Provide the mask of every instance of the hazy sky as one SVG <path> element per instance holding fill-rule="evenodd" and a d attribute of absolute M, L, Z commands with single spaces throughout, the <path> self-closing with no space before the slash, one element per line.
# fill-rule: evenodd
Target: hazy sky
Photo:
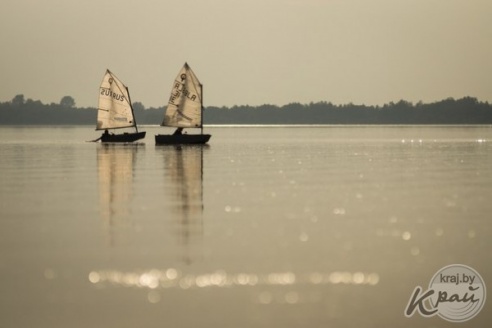
<path fill-rule="evenodd" d="M 140 101 L 147 107 L 166 106 L 173 80 L 186 60 L 204 85 L 204 106 L 221 106 L 275 104 L 280 106 L 292 102 L 330 101 L 337 104 L 351 103 L 376 105 L 401 100 L 430 102 L 450 97 L 474 96 L 483 101 L 492 102 L 492 0 L 131 0 L 0 0 L 0 7 L 0 101 L 8 101 L 18 94 L 44 103 L 59 102 L 64 95 L 74 96 L 77 106 L 97 106 L 98 88 L 107 67 L 129 87 L 133 102 Z"/>

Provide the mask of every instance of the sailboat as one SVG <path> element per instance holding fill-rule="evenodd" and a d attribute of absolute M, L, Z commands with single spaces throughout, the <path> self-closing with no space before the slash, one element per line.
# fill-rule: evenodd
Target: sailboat
<path fill-rule="evenodd" d="M 170 97 L 163 121 L 162 120 L 161 126 L 173 127 L 177 128 L 174 134 L 164 135 L 156 135 L 155 140 L 156 144 L 205 144 L 210 138 L 211 134 L 203 134 L 203 126 L 202 122 L 203 112 L 203 87 L 189 65 L 186 62 L 183 67 L 179 72 L 173 84 Z M 192 134 L 182 133 L 183 128 L 200 128 L 200 134 Z"/>
<path fill-rule="evenodd" d="M 102 142 L 132 142 L 144 138 L 147 132 L 139 132 L 136 123 L 130 97 L 129 90 L 110 70 L 107 69 L 101 84 L 100 89 L 96 130 L 106 130 L 98 140 Z M 107 129 L 133 128 L 135 128 L 135 132 L 118 134 L 109 133 Z"/>

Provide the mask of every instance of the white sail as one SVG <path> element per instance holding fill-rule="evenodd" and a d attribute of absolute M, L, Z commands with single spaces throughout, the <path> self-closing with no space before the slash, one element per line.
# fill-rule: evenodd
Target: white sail
<path fill-rule="evenodd" d="M 165 116 L 161 126 L 184 127 L 202 127 L 202 86 L 196 76 L 186 62 L 175 79 L 172 89 Z"/>
<path fill-rule="evenodd" d="M 131 105 L 128 89 L 114 74 L 107 70 L 102 81 L 100 88 L 97 122 L 96 130 L 122 128 L 131 127 L 135 126 L 135 122 Z"/>

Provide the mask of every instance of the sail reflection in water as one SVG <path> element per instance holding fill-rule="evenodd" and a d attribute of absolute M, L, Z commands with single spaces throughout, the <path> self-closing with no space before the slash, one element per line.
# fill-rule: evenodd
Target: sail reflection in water
<path fill-rule="evenodd" d="M 202 241 L 203 231 L 203 224 L 202 220 L 203 210 L 203 151 L 207 149 L 207 146 L 189 146 L 157 147 L 161 152 L 164 159 L 165 185 L 165 194 L 168 195 L 175 220 L 175 234 L 178 236 L 180 244 L 184 251 L 182 260 L 188 264 L 192 262 L 192 257 L 190 245 Z"/>
<path fill-rule="evenodd" d="M 109 244 L 112 246 L 119 242 L 124 242 L 125 237 L 120 234 L 126 229 L 132 228 L 131 215 L 131 203 L 133 196 L 133 186 L 134 172 L 137 149 L 143 145 L 135 144 L 101 144 L 97 149 L 97 158 L 99 185 L 100 213 L 105 229 L 108 233 Z"/>

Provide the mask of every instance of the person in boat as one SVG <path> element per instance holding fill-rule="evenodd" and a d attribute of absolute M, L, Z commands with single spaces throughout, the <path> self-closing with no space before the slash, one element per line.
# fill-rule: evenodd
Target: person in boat
<path fill-rule="evenodd" d="M 175 135 L 182 135 L 182 131 L 183 129 L 182 127 L 178 127 L 174 133 L 172 134 Z"/>
<path fill-rule="evenodd" d="M 104 133 L 101 135 L 102 136 L 94 140 L 92 140 L 92 142 L 96 142 L 103 139 L 105 137 L 109 136 L 109 133 L 107 129 L 105 129 Z"/>
<path fill-rule="evenodd" d="M 104 132 L 100 138 L 101 139 L 107 138 L 109 135 L 109 133 L 107 129 L 105 129 Z"/>

